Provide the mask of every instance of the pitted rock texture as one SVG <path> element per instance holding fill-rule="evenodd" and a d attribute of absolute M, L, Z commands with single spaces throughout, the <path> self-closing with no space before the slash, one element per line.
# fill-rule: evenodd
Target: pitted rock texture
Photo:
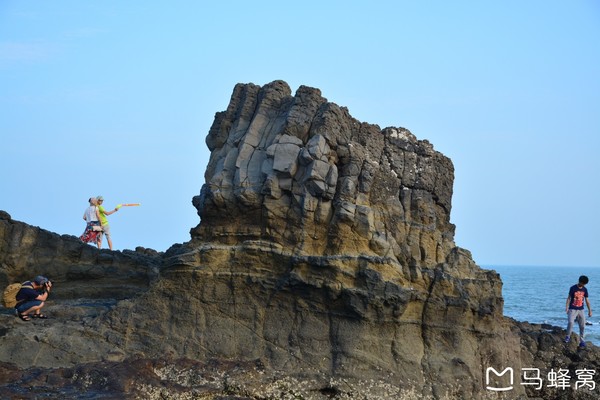
<path fill-rule="evenodd" d="M 324 99 L 316 88 L 300 87 L 293 97 L 286 83 L 277 81 L 261 87 L 253 84 L 236 85 L 227 110 L 217 114 L 206 140 L 212 153 L 200 194 L 192 200 L 201 218 L 188 243 L 176 244 L 163 254 L 146 249 L 120 252 L 99 251 L 70 236 L 61 236 L 13 220 L 0 211 L 0 283 L 28 279 L 41 272 L 56 281 L 47 309 L 52 319 L 22 322 L 9 310 L 0 311 L 0 391 L 28 398 L 38 398 L 36 390 L 71 398 L 88 389 L 100 398 L 313 399 L 437 399 L 534 398 L 541 393 L 517 383 L 505 397 L 486 391 L 486 369 L 565 366 L 572 374 L 584 364 L 572 347 L 559 346 L 564 331 L 519 324 L 503 316 L 502 283 L 497 273 L 478 268 L 468 251 L 454 245 L 454 227 L 450 222 L 453 170 L 450 160 L 403 128 L 382 128 L 354 120 L 346 109 Z M 545 399 L 587 399 L 588 392 L 543 390 Z M 589 345 L 586 368 L 600 367 L 597 347 Z"/>
<path fill-rule="evenodd" d="M 450 159 L 435 151 L 429 142 L 418 140 L 405 128 L 381 128 L 355 120 L 346 109 L 326 100 L 317 89 L 301 86 L 293 97 L 286 82 L 276 81 L 262 87 L 250 84 L 236 86 L 227 110 L 217 114 L 206 141 L 212 155 L 205 175 L 206 183 L 194 201 L 202 222 L 191 234 L 198 241 L 216 241 L 231 244 L 251 240 L 267 240 L 281 245 L 299 254 L 367 254 L 394 258 L 404 265 L 429 266 L 443 262 L 454 247 L 454 227 L 450 222 L 451 201 L 454 169 Z"/>
<path fill-rule="evenodd" d="M 81 242 L 76 236 L 58 234 L 13 220 L 7 212 L 0 210 L 0 287 L 4 288 L 8 283 L 29 281 L 37 275 L 45 275 L 63 287 L 52 295 L 61 299 L 84 298 L 123 298 L 132 297 L 147 290 L 153 280 L 157 278 L 162 260 L 160 253 L 150 249 L 139 248 L 135 251 L 127 250 L 120 252 L 99 249 Z"/>

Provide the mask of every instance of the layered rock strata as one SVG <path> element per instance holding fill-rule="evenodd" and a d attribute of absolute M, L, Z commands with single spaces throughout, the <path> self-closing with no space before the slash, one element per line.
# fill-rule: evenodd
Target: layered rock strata
<path fill-rule="evenodd" d="M 283 82 L 277 81 L 263 87 L 250 84 L 236 86 L 227 110 L 217 114 L 206 141 L 211 153 L 201 194 L 193 200 L 203 222 L 191 233 L 194 240 L 228 244 L 263 239 L 282 246 L 296 254 L 319 255 L 376 255 L 394 259 L 415 273 L 422 267 L 430 267 L 443 262 L 454 247 L 454 226 L 449 222 L 454 171 L 450 160 L 434 150 L 430 143 L 418 140 L 405 128 L 388 128 L 381 130 L 378 126 L 360 122 L 350 116 L 347 109 L 327 101 L 316 88 L 300 87 L 295 96 L 291 96 L 289 87 Z"/>
<path fill-rule="evenodd" d="M 236 85 L 228 109 L 216 116 L 207 138 L 211 156 L 200 196 L 193 199 L 202 223 L 192 231 L 191 246 L 201 257 L 192 261 L 182 256 L 169 267 L 185 275 L 181 267 L 231 271 L 221 285 L 243 295 L 243 301 L 221 308 L 224 314 L 258 327 L 244 336 L 254 350 L 251 357 L 268 357 L 276 368 L 292 364 L 296 370 L 306 363 L 333 376 L 375 376 L 391 372 L 402 386 L 411 382 L 438 396 L 453 382 L 459 391 L 470 393 L 482 387 L 485 360 L 503 361 L 518 359 L 518 339 L 502 321 L 501 283 L 497 274 L 477 268 L 468 252 L 454 246 L 454 227 L 450 222 L 453 175 L 452 161 L 404 128 L 384 128 L 355 120 L 346 109 L 326 100 L 316 88 L 300 87 L 293 97 L 286 83 L 277 81 L 262 87 L 254 85 Z M 296 357 L 279 362 L 277 348 L 294 349 Z M 437 386 L 438 376 L 446 376 L 445 383 Z M 511 345 L 498 348 L 498 340 Z M 210 249 L 202 243 L 213 243 Z"/>
<path fill-rule="evenodd" d="M 8 313 L 0 314 L 7 328 L 0 333 L 0 376 L 17 376 L 18 383 L 4 385 L 19 394 L 30 382 L 29 376 L 45 377 L 46 387 L 66 393 L 86 386 L 103 393 L 130 393 L 132 398 L 196 397 L 269 398 L 424 398 L 447 399 L 485 398 L 486 369 L 511 367 L 517 370 L 551 354 L 541 344 L 546 331 L 527 329 L 502 316 L 502 285 L 497 273 L 478 268 L 469 252 L 456 246 L 450 216 L 453 179 L 452 162 L 404 128 L 382 128 L 354 120 L 346 109 L 326 100 L 317 89 L 301 86 L 293 96 L 286 82 L 276 81 L 262 87 L 250 84 L 236 86 L 226 111 L 218 113 L 206 139 L 211 155 L 200 194 L 192 200 L 201 220 L 187 243 L 174 245 L 164 254 L 142 249 L 123 252 L 98 251 L 67 236 L 60 236 L 0 217 L 0 283 L 44 272 L 56 280 L 56 302 L 48 306 L 55 319 L 25 325 Z M 536 393 L 516 384 L 508 399 Z M 91 298 L 81 302 L 68 290 L 74 287 Z M 92 286 L 112 288 L 118 292 L 108 297 Z M 139 381 L 133 382 L 127 374 L 139 372 Z M 35 336 L 23 334 L 33 329 L 39 330 Z"/>
<path fill-rule="evenodd" d="M 97 298 L 118 299 L 134 297 L 148 290 L 152 281 L 158 277 L 162 260 L 159 253 L 150 249 L 138 248 L 137 251 L 112 252 L 108 250 L 99 250 L 94 247 L 85 245 L 75 236 L 58 234 L 13 220 L 7 212 L 0 211 L 0 287 L 4 288 L 8 283 L 28 281 L 37 275 L 45 275 L 60 283 L 69 282 L 53 294 L 53 298 L 64 299 Z"/>

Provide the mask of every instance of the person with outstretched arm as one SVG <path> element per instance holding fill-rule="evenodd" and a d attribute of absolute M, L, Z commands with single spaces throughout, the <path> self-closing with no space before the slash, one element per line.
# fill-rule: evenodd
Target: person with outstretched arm
<path fill-rule="evenodd" d="M 102 196 L 97 196 L 96 199 L 98 204 L 98 208 L 101 226 L 104 234 L 106 236 L 110 251 L 113 249 L 111 236 L 110 233 L 110 228 L 107 216 L 112 214 L 118 211 L 119 207 L 117 207 L 111 211 L 106 211 L 102 204 L 104 200 Z M 99 247 L 101 247 L 101 243 Z"/>

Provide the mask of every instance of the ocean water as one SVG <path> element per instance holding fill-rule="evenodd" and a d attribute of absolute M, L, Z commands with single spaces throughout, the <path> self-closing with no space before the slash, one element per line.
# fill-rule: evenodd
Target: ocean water
<path fill-rule="evenodd" d="M 586 326 L 586 340 L 600 346 L 600 268 L 588 267 L 500 266 L 486 265 L 481 268 L 494 270 L 499 273 L 503 282 L 504 314 L 517 320 L 540 324 L 545 323 L 567 329 L 567 318 L 565 310 L 566 300 L 570 286 L 576 284 L 580 275 L 587 275 L 590 281 L 587 285 L 592 312 L 592 317 L 588 318 L 587 307 L 585 311 L 586 319 L 593 324 Z M 579 333 L 579 326 L 575 323 L 574 332 Z"/>

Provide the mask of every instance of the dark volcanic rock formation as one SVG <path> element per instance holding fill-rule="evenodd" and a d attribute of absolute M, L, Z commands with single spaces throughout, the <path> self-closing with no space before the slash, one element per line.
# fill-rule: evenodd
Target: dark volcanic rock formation
<path fill-rule="evenodd" d="M 359 122 L 349 115 L 348 110 L 326 100 L 317 89 L 301 86 L 293 98 L 286 83 L 278 81 L 262 87 L 254 85 L 236 85 L 228 110 L 217 114 L 206 141 L 212 153 L 201 195 L 193 199 L 203 222 L 191 234 L 197 241 L 237 244 L 250 240 L 264 240 L 281 246 L 295 254 L 318 255 L 375 255 L 396 260 L 405 270 L 404 275 L 417 274 L 421 267 L 430 267 L 444 262 L 453 248 L 454 225 L 449 223 L 454 170 L 450 160 L 438 152 L 426 141 L 418 141 L 408 130 L 401 128 L 381 129 L 377 126 Z M 223 218 L 227 214 L 233 218 Z"/>
<path fill-rule="evenodd" d="M 94 247 L 84 245 L 74 236 L 57 234 L 12 220 L 8 213 L 0 211 L 0 285 L 3 289 L 7 283 L 20 282 L 31 279 L 38 274 L 49 276 L 56 281 L 70 283 L 53 293 L 53 297 L 60 299 L 82 298 L 99 298 L 118 299 L 132 297 L 148 290 L 151 281 L 158 277 L 161 260 L 159 253 L 153 250 L 140 248 L 136 251 L 113 252 L 106 250 L 99 250 Z"/>
<path fill-rule="evenodd" d="M 163 254 L 141 249 L 123 252 L 98 251 L 67 236 L 60 236 L 0 217 L 0 284 L 44 273 L 55 279 L 56 303 L 49 305 L 56 318 L 27 325 L 6 313 L 0 339 L 0 379 L 14 393 L 21 393 L 33 376 L 44 378 L 46 387 L 64 393 L 86 387 L 101 393 L 131 393 L 131 398 L 195 397 L 210 398 L 379 398 L 482 398 L 496 394 L 486 391 L 486 367 L 498 369 L 532 367 L 561 354 L 566 369 L 580 365 L 572 349 L 559 347 L 559 333 L 516 323 L 502 316 L 501 282 L 497 273 L 478 268 L 468 251 L 456 247 L 450 218 L 453 176 L 452 162 L 403 128 L 384 128 L 356 121 L 345 109 L 327 101 L 316 88 L 300 87 L 294 96 L 285 82 L 276 81 L 262 87 L 250 84 L 236 86 L 227 110 L 217 114 L 206 140 L 212 153 L 200 195 L 192 199 L 201 219 L 187 243 L 176 245 Z M 538 394 L 517 383 L 508 398 Z M 577 397 L 583 392 L 545 392 L 551 398 Z M 139 380 L 131 381 L 129 371 L 139 371 Z"/>
<path fill-rule="evenodd" d="M 241 295 L 243 301 L 219 306 L 223 313 L 238 323 L 256 328 L 235 335 L 253 348 L 252 356 L 263 359 L 276 368 L 308 369 L 334 377 L 373 378 L 392 373 L 394 384 L 424 387 L 424 393 L 443 394 L 450 382 L 456 383 L 458 392 L 471 393 L 483 382 L 484 357 L 502 363 L 518 358 L 518 339 L 502 321 L 501 283 L 496 273 L 479 269 L 465 250 L 457 248 L 453 241 L 454 227 L 450 222 L 453 170 L 451 161 L 403 128 L 381 128 L 357 121 L 345 109 L 325 100 L 317 89 L 300 87 L 294 97 L 285 82 L 277 81 L 265 86 L 237 85 L 227 111 L 218 113 L 206 141 L 212 152 L 201 194 L 193 200 L 202 221 L 192 233 L 191 247 L 207 260 L 188 261 L 184 256 L 174 263 L 179 275 L 184 273 L 181 267 L 230 271 L 216 293 L 223 293 L 222 301 Z M 215 301 L 214 279 L 210 296 L 202 296 L 203 301 Z M 237 358 L 247 356 L 246 349 L 227 355 Z M 436 384 L 437 376 L 445 376 L 443 384 Z M 498 349 L 497 341 L 512 344 Z"/>

